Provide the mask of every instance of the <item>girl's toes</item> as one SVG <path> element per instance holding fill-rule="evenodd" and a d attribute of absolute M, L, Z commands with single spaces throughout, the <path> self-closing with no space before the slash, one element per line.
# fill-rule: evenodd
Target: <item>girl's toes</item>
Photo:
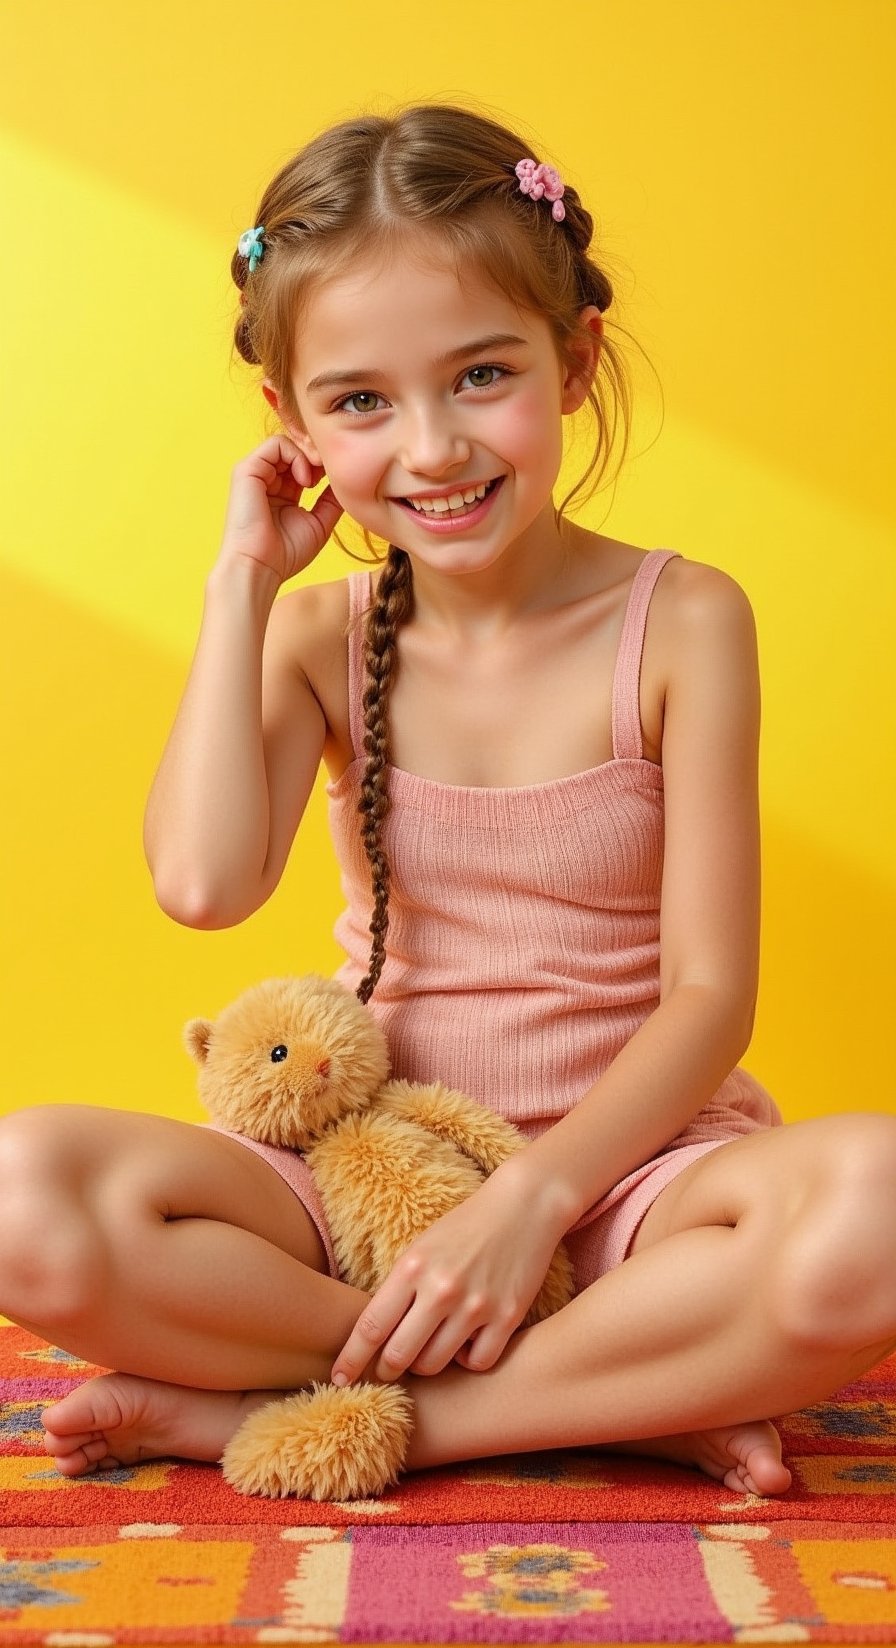
<path fill-rule="evenodd" d="M 51 1447 L 49 1451 L 54 1453 L 55 1464 L 60 1473 L 70 1477 L 88 1473 L 98 1469 L 108 1469 L 115 1468 L 118 1462 L 109 1456 L 108 1445 L 104 1439 L 86 1441 L 81 1445 L 68 1449 L 63 1453 L 57 1453 Z"/>
<path fill-rule="evenodd" d="M 780 1440 L 772 1425 L 763 1424 L 755 1426 L 746 1425 L 738 1428 L 729 1439 L 727 1448 L 736 1461 L 734 1468 L 726 1473 L 724 1480 L 727 1486 L 737 1491 L 769 1495 L 785 1493 L 792 1483 L 791 1473 L 781 1458 Z"/>

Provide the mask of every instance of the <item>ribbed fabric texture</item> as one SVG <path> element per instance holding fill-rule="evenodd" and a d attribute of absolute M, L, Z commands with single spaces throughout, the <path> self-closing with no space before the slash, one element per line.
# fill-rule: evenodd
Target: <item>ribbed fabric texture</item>
<path fill-rule="evenodd" d="M 392 871 L 386 963 L 369 1006 L 389 1041 L 394 1074 L 415 1081 L 441 1080 L 481 1100 L 534 1137 L 578 1102 L 659 1003 L 659 936 L 664 824 L 662 768 L 643 757 L 639 702 L 640 667 L 649 602 L 661 570 L 677 551 L 647 552 L 633 581 L 615 667 L 612 710 L 614 759 L 588 771 L 544 784 L 514 788 L 454 787 L 391 767 L 389 777 L 392 804 L 383 835 Z M 334 929 L 348 959 L 337 975 L 354 990 L 368 969 L 371 884 L 357 813 L 363 758 L 358 756 L 328 791 L 331 829 L 347 904 Z M 349 631 L 349 687 L 353 749 L 362 752 L 363 625 Z M 771 1100 L 746 1072 L 737 1070 L 715 1097 L 718 1102 L 749 1109 L 754 1095 L 764 1115 Z M 371 574 L 349 576 L 351 618 L 371 605 Z"/>

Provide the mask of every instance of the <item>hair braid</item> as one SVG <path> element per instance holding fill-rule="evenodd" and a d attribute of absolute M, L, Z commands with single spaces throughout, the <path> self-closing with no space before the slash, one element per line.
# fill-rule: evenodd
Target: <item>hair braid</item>
<path fill-rule="evenodd" d="M 362 701 L 365 729 L 364 746 L 367 759 L 361 785 L 361 797 L 358 808 L 362 818 L 361 838 L 371 867 L 374 903 L 370 929 L 373 940 L 368 971 L 357 990 L 358 999 L 365 1005 L 378 982 L 385 959 L 385 938 L 388 926 L 389 866 L 382 844 L 382 826 L 389 809 L 387 767 L 389 756 L 388 704 L 396 666 L 396 638 L 399 627 L 410 617 L 413 606 L 412 564 L 405 551 L 391 544 L 365 625 L 365 685 Z"/>

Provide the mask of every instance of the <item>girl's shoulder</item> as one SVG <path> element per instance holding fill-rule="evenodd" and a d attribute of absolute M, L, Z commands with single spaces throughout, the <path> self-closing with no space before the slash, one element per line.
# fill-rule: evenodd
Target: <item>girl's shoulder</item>
<path fill-rule="evenodd" d="M 665 564 L 651 597 L 649 619 L 654 647 L 662 648 L 664 644 L 677 651 L 686 637 L 694 641 L 736 628 L 755 628 L 751 603 L 745 591 L 735 578 L 720 568 L 676 554 Z"/>
<path fill-rule="evenodd" d="M 753 622 L 752 608 L 745 591 L 735 578 L 719 568 L 674 552 L 664 564 L 650 592 L 645 639 L 645 662 L 650 655 L 671 665 L 680 654 L 685 635 L 694 640 L 733 626 L 750 627 Z M 575 543 L 583 552 L 584 580 L 582 590 L 588 596 L 614 592 L 620 622 L 626 610 L 633 586 L 644 566 L 666 550 L 653 550 L 579 530 Z"/>
<path fill-rule="evenodd" d="M 280 594 L 274 604 L 269 620 L 267 643 L 286 667 L 299 667 L 311 679 L 344 643 L 349 620 L 349 586 L 347 577 L 333 581 L 306 584 Z"/>
<path fill-rule="evenodd" d="M 653 591 L 647 616 L 641 675 L 642 700 L 657 706 L 657 723 L 662 726 L 671 691 L 681 702 L 695 697 L 723 695 L 733 708 L 735 702 L 754 698 L 758 689 L 758 656 L 755 620 L 749 597 L 736 579 L 722 569 L 678 555 L 665 564 Z"/>

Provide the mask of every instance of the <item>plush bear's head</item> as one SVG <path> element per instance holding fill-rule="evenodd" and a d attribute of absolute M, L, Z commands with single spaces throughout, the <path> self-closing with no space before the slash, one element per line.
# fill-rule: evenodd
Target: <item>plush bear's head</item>
<path fill-rule="evenodd" d="M 389 1065 L 385 1037 L 368 1010 L 340 983 L 314 975 L 297 978 L 271 979 L 250 988 L 222 1011 L 217 1020 L 194 1019 L 184 1027 L 185 1044 L 199 1064 L 199 1093 L 213 1121 L 260 1142 L 308 1149 L 328 1124 L 344 1115 L 362 1110 L 389 1075 Z"/>

